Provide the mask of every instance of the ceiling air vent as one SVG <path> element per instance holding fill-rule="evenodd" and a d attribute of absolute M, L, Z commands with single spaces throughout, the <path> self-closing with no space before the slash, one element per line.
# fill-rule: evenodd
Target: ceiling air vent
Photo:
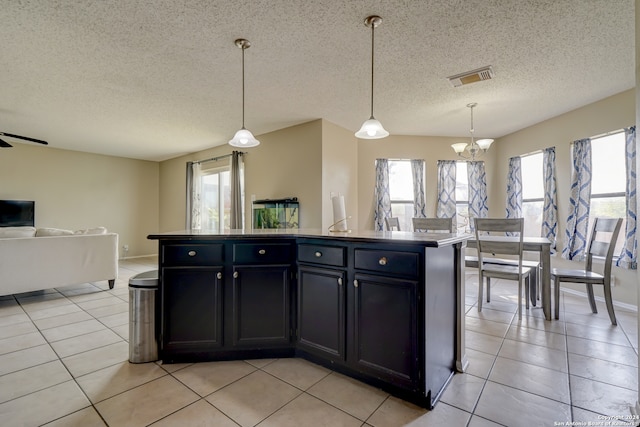
<path fill-rule="evenodd" d="M 473 83 L 480 81 L 492 79 L 493 77 L 493 72 L 491 66 L 488 66 L 470 71 L 452 76 L 448 77 L 449 82 L 451 83 L 453 87 L 457 87 Z"/>

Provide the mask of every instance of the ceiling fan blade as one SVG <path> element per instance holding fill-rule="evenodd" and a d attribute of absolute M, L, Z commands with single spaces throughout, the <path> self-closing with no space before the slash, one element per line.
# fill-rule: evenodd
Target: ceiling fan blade
<path fill-rule="evenodd" d="M 11 145 L 5 141 L 1 139 L 0 140 L 0 147 L 5 148 L 9 148 L 13 146 Z"/>
<path fill-rule="evenodd" d="M 3 135 L 9 137 L 25 140 L 45 145 L 48 145 L 48 142 L 41 140 L 22 136 L 18 135 L 1 132 L 0 131 L 0 135 Z"/>

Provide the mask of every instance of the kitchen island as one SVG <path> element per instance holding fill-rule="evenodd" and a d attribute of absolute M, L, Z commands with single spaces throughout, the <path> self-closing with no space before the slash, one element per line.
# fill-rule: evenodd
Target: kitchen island
<path fill-rule="evenodd" d="M 165 363 L 281 357 L 301 357 L 385 390 L 399 397 L 431 409 L 455 372 L 463 372 L 467 364 L 464 342 L 464 250 L 469 234 L 457 234 L 365 231 L 329 233 L 318 230 L 276 230 L 234 230 L 219 234 L 193 230 L 149 235 L 149 239 L 159 240 L 159 296 L 158 301 L 160 357 Z"/>

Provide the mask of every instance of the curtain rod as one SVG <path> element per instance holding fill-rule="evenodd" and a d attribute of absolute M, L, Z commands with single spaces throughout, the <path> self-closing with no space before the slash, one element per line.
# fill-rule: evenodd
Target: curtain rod
<path fill-rule="evenodd" d="M 193 161 L 192 163 L 202 163 L 206 162 L 215 161 L 232 156 L 232 154 L 225 154 L 227 155 L 223 155 L 206 159 L 197 161 Z M 246 154 L 248 153 L 246 152 L 238 152 L 243 155 Z"/>

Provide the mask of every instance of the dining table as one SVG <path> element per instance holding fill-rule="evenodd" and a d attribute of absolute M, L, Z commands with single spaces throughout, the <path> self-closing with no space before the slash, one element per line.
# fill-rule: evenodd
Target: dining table
<path fill-rule="evenodd" d="M 538 252 L 542 271 L 540 279 L 542 303 L 543 312 L 546 320 L 552 320 L 551 315 L 551 278 L 550 274 L 551 268 L 551 241 L 544 237 L 533 237 L 523 236 L 523 251 L 532 252 Z M 485 239 L 493 241 L 517 241 L 520 237 L 502 236 L 481 236 L 481 239 Z M 477 243 L 475 239 L 470 239 L 467 243 L 468 248 L 477 248 Z M 531 298 L 536 298 L 535 287 L 530 287 L 530 292 Z"/>

